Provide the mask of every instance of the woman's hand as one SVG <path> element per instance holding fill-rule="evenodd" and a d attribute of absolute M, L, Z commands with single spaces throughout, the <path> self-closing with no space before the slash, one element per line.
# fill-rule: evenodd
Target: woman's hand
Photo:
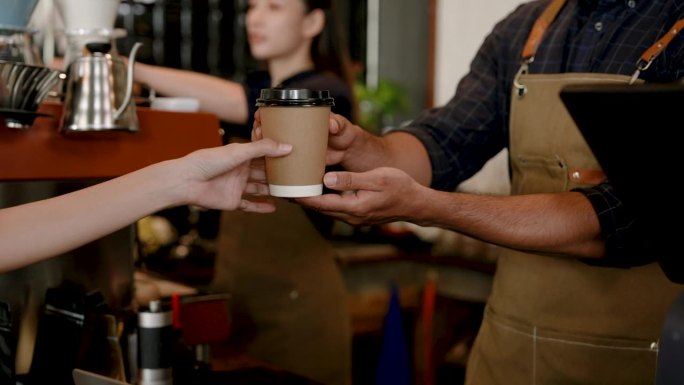
<path fill-rule="evenodd" d="M 263 156 L 282 156 L 288 154 L 293 147 L 288 144 L 279 144 L 269 139 L 264 139 L 249 143 L 236 143 L 217 148 L 198 150 L 180 159 L 187 164 L 183 172 L 188 179 L 186 185 L 187 203 L 205 207 L 226 210 L 240 209 L 246 211 L 266 213 L 274 210 L 273 204 L 270 200 L 256 201 L 242 199 L 243 194 L 262 196 L 268 195 L 268 187 L 265 181 L 265 173 L 263 167 L 254 166 L 263 161 Z"/>
<path fill-rule="evenodd" d="M 361 173 L 343 172 L 330 172 L 325 175 L 324 182 L 327 187 L 341 192 L 341 194 L 329 194 L 313 197 L 294 199 L 298 203 L 354 225 L 377 224 L 403 220 L 415 222 L 420 211 L 419 205 L 429 189 L 419 184 L 407 174 L 398 169 L 384 167 Z"/>

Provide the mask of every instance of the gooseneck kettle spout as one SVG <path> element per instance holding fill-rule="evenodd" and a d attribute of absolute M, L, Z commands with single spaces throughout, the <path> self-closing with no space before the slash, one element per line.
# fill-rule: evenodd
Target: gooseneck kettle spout
<path fill-rule="evenodd" d="M 112 42 L 93 41 L 86 44 L 81 56 L 69 64 L 65 93 L 64 110 L 60 131 L 66 133 L 118 130 L 123 130 L 131 132 L 138 132 L 138 122 L 134 104 L 132 100 L 135 57 L 142 43 L 135 43 L 130 53 L 128 64 L 112 50 L 113 46 Z"/>
<path fill-rule="evenodd" d="M 119 119 L 128 106 L 130 102 L 132 97 L 133 85 L 134 72 L 135 58 L 138 50 L 143 44 L 139 42 L 136 42 L 130 51 L 127 69 L 127 78 L 126 89 L 124 99 L 114 114 L 114 119 L 117 120 Z"/>

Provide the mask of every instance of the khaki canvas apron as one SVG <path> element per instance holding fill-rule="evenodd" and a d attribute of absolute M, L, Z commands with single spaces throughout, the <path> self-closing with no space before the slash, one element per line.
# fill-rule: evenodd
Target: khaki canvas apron
<path fill-rule="evenodd" d="M 345 285 L 336 262 L 334 249 L 318 232 L 300 205 L 277 199 L 277 211 L 271 214 L 259 214 L 239 212 L 223 212 L 221 219 L 221 231 L 218 240 L 213 290 L 231 293 L 231 315 L 233 319 L 233 342 L 251 356 L 270 362 L 283 369 L 327 385 L 349 385 L 351 381 L 351 327 Z"/>
<path fill-rule="evenodd" d="M 684 288 L 669 281 L 656 263 L 629 269 L 593 267 L 575 259 L 530 254 L 502 248 L 490 297 L 482 325 L 471 354 L 466 379 L 466 384 L 629 384 L 642 385 L 654 382 L 658 347 L 657 343 L 667 310 Z M 603 179 L 600 167 L 557 95 L 563 86 L 576 83 L 629 83 L 629 76 L 598 74 L 569 73 L 559 74 L 519 75 L 518 80 L 527 90 L 522 97 L 516 88 L 512 99 L 510 129 L 510 160 L 512 172 L 512 194 L 522 194 L 568 191 L 572 188 L 597 184 Z"/>

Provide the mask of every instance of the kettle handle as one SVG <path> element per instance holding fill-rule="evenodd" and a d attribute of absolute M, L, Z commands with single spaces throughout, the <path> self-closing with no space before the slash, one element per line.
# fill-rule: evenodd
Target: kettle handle
<path fill-rule="evenodd" d="M 114 114 L 114 120 L 118 120 L 128 106 L 131 100 L 132 96 L 133 84 L 134 70 L 135 58 L 138 50 L 143 44 L 139 42 L 136 42 L 130 52 L 128 62 L 126 91 L 124 99 L 119 107 Z"/>

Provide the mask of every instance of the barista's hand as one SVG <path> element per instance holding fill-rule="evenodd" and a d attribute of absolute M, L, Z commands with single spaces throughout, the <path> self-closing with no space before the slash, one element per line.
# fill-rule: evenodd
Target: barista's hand
<path fill-rule="evenodd" d="M 264 139 L 249 143 L 236 143 L 217 148 L 205 149 L 194 152 L 179 160 L 186 163 L 182 172 L 186 179 L 184 183 L 187 187 L 187 203 L 210 208 L 225 210 L 241 209 L 245 211 L 260 212 L 271 212 L 275 209 L 271 200 L 257 201 L 242 199 L 243 192 L 250 195 L 268 195 L 268 187 L 265 181 L 265 175 L 263 167 L 252 167 L 252 162 L 265 156 L 282 156 L 288 154 L 293 146 L 286 144 L 279 144 L 269 139 Z"/>
<path fill-rule="evenodd" d="M 344 164 L 344 161 L 350 157 L 354 144 L 365 136 L 370 134 L 358 126 L 353 124 L 343 116 L 331 113 L 330 122 L 328 144 L 328 150 L 326 156 L 326 164 L 330 165 L 337 164 Z"/>
<path fill-rule="evenodd" d="M 354 225 L 371 224 L 377 224 L 404 220 L 413 222 L 420 210 L 416 205 L 425 195 L 427 188 L 419 184 L 407 174 L 398 169 L 384 167 L 361 173 L 343 172 L 330 172 L 325 175 L 324 182 L 327 187 L 341 192 L 341 194 L 329 194 L 313 197 L 295 199 L 298 203 Z"/>

